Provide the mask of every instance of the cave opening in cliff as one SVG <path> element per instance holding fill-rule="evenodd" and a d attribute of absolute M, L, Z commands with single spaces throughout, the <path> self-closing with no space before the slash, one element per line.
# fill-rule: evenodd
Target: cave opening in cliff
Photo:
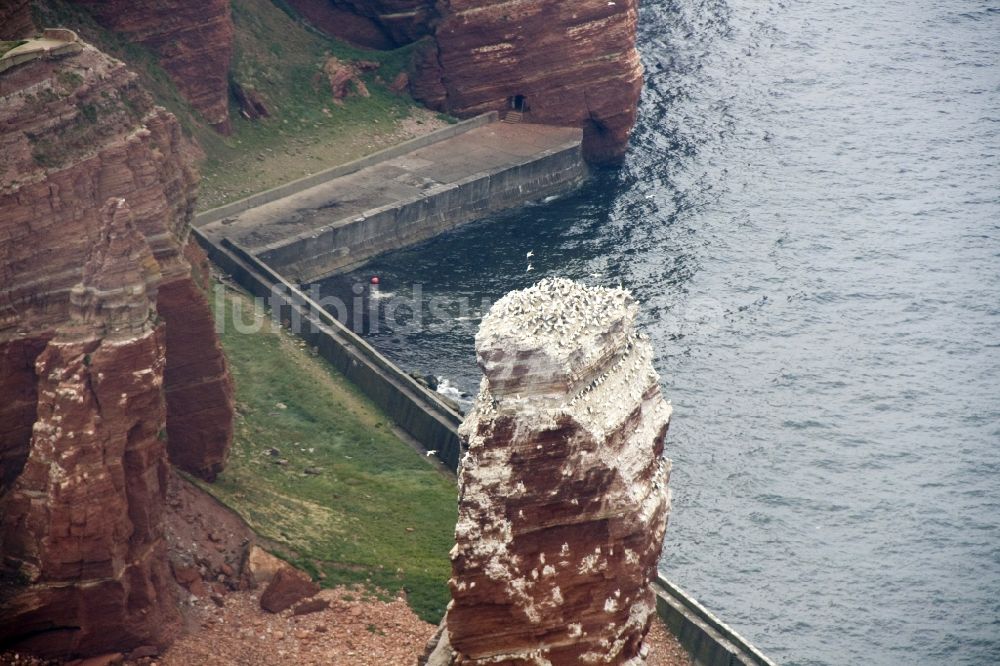
<path fill-rule="evenodd" d="M 529 108 L 526 100 L 526 96 L 519 94 L 508 97 L 508 104 L 510 109 L 519 112 L 527 112 Z"/>

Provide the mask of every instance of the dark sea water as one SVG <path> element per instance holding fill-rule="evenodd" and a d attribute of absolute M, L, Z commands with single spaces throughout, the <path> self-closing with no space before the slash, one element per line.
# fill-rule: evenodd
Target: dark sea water
<path fill-rule="evenodd" d="M 390 255 L 327 289 L 349 295 L 350 283 L 379 274 L 383 292 L 409 297 L 415 283 L 442 314 L 370 334 L 374 343 L 405 368 L 438 374 L 468 392 L 479 382 L 472 342 L 481 303 L 550 274 L 630 287 L 643 303 L 642 323 L 653 339 L 664 391 L 676 408 L 666 448 L 674 463 L 674 507 L 661 566 L 665 573 L 782 664 L 998 664 L 1000 656 L 1000 3 L 968 0 L 852 1 L 646 0 L 641 11 L 641 47 L 647 72 L 639 122 L 624 169 L 600 173 L 579 193 L 457 230 L 417 248 Z M 467 319 L 456 320 L 461 300 L 471 303 Z"/>

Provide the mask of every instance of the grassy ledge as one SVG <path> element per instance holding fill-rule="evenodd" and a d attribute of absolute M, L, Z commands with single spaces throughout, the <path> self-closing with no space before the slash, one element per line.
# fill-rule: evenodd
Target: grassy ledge
<path fill-rule="evenodd" d="M 17 47 L 26 43 L 26 40 L 12 40 L 10 41 L 0 40 L 0 56 Z"/>
<path fill-rule="evenodd" d="M 234 378 L 237 403 L 236 435 L 228 467 L 214 484 L 201 486 L 241 514 L 259 534 L 282 544 L 299 555 L 294 563 L 318 575 L 324 585 L 362 583 L 394 593 L 404 589 L 411 607 L 422 619 L 436 624 L 443 615 L 449 596 L 446 582 L 450 574 L 449 554 L 457 512 L 455 484 L 393 433 L 388 418 L 339 373 L 305 347 L 302 342 L 264 317 L 258 317 L 259 333 L 238 333 L 233 321 L 252 322 L 249 297 L 227 289 L 222 312 L 216 302 L 216 317 L 226 324 L 220 337 Z"/>

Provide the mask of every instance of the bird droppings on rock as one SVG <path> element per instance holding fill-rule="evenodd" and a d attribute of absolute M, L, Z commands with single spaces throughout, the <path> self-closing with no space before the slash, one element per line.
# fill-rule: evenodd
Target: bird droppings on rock
<path fill-rule="evenodd" d="M 669 460 L 661 457 L 671 409 L 662 397 L 649 342 L 634 329 L 639 306 L 626 290 L 586 286 L 566 279 L 546 279 L 527 289 L 506 294 L 484 317 L 476 337 L 477 360 L 484 374 L 479 397 L 458 431 L 469 449 L 461 461 L 459 513 L 452 558 L 451 601 L 444 625 L 456 663 L 473 665 L 506 661 L 529 664 L 627 663 L 639 657 L 643 639 L 655 615 L 655 599 L 649 584 L 654 575 L 669 512 Z"/>

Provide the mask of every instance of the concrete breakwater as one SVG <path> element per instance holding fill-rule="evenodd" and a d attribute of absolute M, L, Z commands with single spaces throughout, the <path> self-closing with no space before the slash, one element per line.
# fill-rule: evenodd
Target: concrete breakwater
<path fill-rule="evenodd" d="M 587 173 L 581 150 L 582 133 L 579 129 L 495 122 L 495 114 L 456 129 L 450 128 L 423 138 L 422 144 L 406 152 L 391 151 L 374 161 L 367 159 L 353 168 L 348 165 L 324 181 L 306 180 L 299 187 L 285 189 L 251 207 L 238 203 L 199 215 L 196 223 L 208 238 L 217 241 L 226 238 L 263 260 L 273 269 L 294 282 L 310 282 L 357 266 L 377 255 L 425 240 L 460 224 L 543 197 L 561 193 L 580 185 Z"/>
<path fill-rule="evenodd" d="M 289 322 L 298 335 L 316 349 L 318 354 L 346 377 L 393 419 L 394 423 L 426 449 L 433 452 L 451 471 L 457 468 L 460 450 L 457 428 L 462 418 L 437 394 L 413 379 L 293 285 L 254 256 L 230 241 L 213 242 L 197 229 L 193 229 L 195 237 L 205 250 L 211 260 L 251 294 L 264 300 L 278 321 Z"/>
<path fill-rule="evenodd" d="M 688 652 L 696 666 L 778 666 L 747 640 L 684 591 L 664 577 L 659 573 L 651 585 L 656 598 L 657 613 L 680 643 Z"/>

